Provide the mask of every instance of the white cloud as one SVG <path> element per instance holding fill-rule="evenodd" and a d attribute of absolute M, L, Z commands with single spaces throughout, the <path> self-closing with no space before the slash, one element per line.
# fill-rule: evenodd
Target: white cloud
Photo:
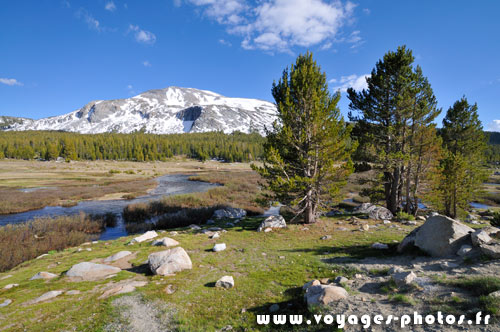
<path fill-rule="evenodd" d="M 129 27 L 128 32 L 133 31 L 135 40 L 140 43 L 150 44 L 154 44 L 156 42 L 156 38 L 155 34 L 149 31 L 141 29 L 140 28 L 139 26 L 130 24 Z"/>
<path fill-rule="evenodd" d="M 20 82 L 15 79 L 11 78 L 0 78 L 0 83 L 3 84 L 11 86 L 23 86 L 23 83 Z"/>
<path fill-rule="evenodd" d="M 493 120 L 493 121 L 489 123 L 487 127 L 488 131 L 493 131 L 500 132 L 500 120 Z"/>
<path fill-rule="evenodd" d="M 135 95 L 136 93 L 135 89 L 134 89 L 133 85 L 129 84 L 128 86 L 127 84 L 127 88 L 129 95 Z"/>
<path fill-rule="evenodd" d="M 95 30 L 99 32 L 102 31 L 102 28 L 99 21 L 92 16 L 88 11 L 83 8 L 80 8 L 76 13 L 77 18 L 81 19 L 86 23 L 89 28 L 90 29 Z"/>
<path fill-rule="evenodd" d="M 219 39 L 219 41 L 218 42 L 223 45 L 230 47 L 232 46 L 232 43 L 224 39 Z"/>
<path fill-rule="evenodd" d="M 151 67 L 152 65 L 150 62 L 146 60 L 147 61 L 143 61 L 142 63 L 144 67 Z"/>
<path fill-rule="evenodd" d="M 331 79 L 328 83 L 333 83 L 337 85 L 332 90 L 339 90 L 342 92 L 346 92 L 348 88 L 352 87 L 355 91 L 360 91 L 367 88 L 366 78 L 370 77 L 370 74 L 366 74 L 358 76 L 355 74 L 347 76 L 342 76 L 339 80 L 335 79 Z"/>
<path fill-rule="evenodd" d="M 332 1 L 320 0 L 263 0 L 256 3 L 244 0 L 184 0 L 190 4 L 203 7 L 205 15 L 221 24 L 226 25 L 229 33 L 239 35 L 243 38 L 242 47 L 246 49 L 259 49 L 269 51 L 290 52 L 291 48 L 295 46 L 308 47 L 319 44 L 326 45 L 334 41 L 339 32 L 340 28 L 351 20 L 355 5 L 350 2 L 343 3 L 339 0 Z M 175 2 L 176 4 L 180 4 L 179 0 Z"/>
<path fill-rule="evenodd" d="M 370 15 L 371 11 L 370 9 L 366 8 L 364 8 L 363 11 L 366 15 Z"/>
<path fill-rule="evenodd" d="M 116 10 L 116 6 L 113 1 L 108 1 L 105 5 L 105 9 L 112 12 Z"/>

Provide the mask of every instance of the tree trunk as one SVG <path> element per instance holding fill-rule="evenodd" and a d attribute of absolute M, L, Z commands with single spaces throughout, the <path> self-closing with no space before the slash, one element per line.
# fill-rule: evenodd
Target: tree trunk
<path fill-rule="evenodd" d="M 305 223 L 309 224 L 314 223 L 316 222 L 314 205 L 313 201 L 312 192 L 311 190 L 307 193 L 306 204 L 306 208 L 304 212 L 304 215 Z"/>
<path fill-rule="evenodd" d="M 390 185 L 390 194 L 389 203 L 387 207 L 393 214 L 396 214 L 398 210 L 398 194 L 400 178 L 400 169 L 399 167 L 395 167 L 393 173 L 392 179 L 392 183 Z"/>

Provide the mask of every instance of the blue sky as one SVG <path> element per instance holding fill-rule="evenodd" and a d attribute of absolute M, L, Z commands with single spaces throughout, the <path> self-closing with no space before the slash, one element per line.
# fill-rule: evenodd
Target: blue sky
<path fill-rule="evenodd" d="M 271 84 L 298 55 L 310 49 L 327 75 L 332 90 L 349 86 L 362 89 L 364 79 L 384 53 L 404 43 L 415 52 L 416 60 L 430 81 L 444 114 L 447 108 L 464 95 L 472 102 L 477 102 L 484 128 L 500 131 L 500 36 L 500 1 L 399 1 L 257 0 L 163 0 L 156 1 L 122 0 L 17 0 L 0 2 L 0 115 L 36 118 L 63 114 L 79 108 L 92 100 L 126 98 L 147 90 L 172 86 L 190 87 L 209 90 L 231 97 L 257 98 L 272 101 Z M 344 94 L 339 106 L 345 115 L 348 111 L 348 101 Z"/>

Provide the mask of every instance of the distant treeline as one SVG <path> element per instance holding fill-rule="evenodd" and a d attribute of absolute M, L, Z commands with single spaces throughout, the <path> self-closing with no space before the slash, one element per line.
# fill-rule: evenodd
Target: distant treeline
<path fill-rule="evenodd" d="M 203 161 L 208 159 L 215 158 L 230 162 L 242 162 L 256 160 L 262 157 L 264 138 L 257 133 L 247 134 L 237 132 L 230 134 L 218 132 L 159 135 L 142 133 L 122 134 L 113 133 L 97 134 L 84 134 L 48 131 L 28 131 L 18 132 L 0 132 L 0 158 L 54 160 L 61 158 L 68 160 L 113 160 L 146 161 L 164 160 L 174 156 L 185 156 Z"/>
<path fill-rule="evenodd" d="M 22 132 L 8 131 L 0 131 L 0 159 L 7 158 L 31 160 L 35 159 L 54 160 L 61 157 L 67 160 L 113 160 L 146 161 L 164 160 L 171 157 L 183 155 L 203 161 L 214 158 L 230 162 L 243 162 L 257 160 L 262 158 L 264 138 L 257 133 L 247 134 L 236 132 L 229 134 L 217 132 L 160 135 L 139 133 L 125 134 L 110 133 L 100 134 L 84 134 L 50 131 L 26 131 Z M 486 132 L 489 144 L 485 152 L 487 162 L 500 162 L 500 133 L 494 132 Z"/>

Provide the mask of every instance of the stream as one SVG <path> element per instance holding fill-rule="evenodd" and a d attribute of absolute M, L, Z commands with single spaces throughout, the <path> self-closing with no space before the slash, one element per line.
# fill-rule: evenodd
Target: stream
<path fill-rule="evenodd" d="M 128 235 L 125 229 L 121 214 L 126 205 L 160 199 L 161 197 L 175 195 L 207 191 L 218 185 L 205 182 L 187 180 L 190 175 L 184 175 L 176 174 L 174 175 L 165 175 L 154 179 L 158 182 L 157 187 L 153 189 L 146 195 L 129 200 L 93 200 L 83 201 L 72 207 L 52 206 L 48 206 L 42 209 L 35 210 L 14 214 L 0 215 L 0 225 L 23 223 L 37 218 L 79 214 L 81 212 L 88 214 L 101 214 L 111 212 L 117 215 L 118 219 L 116 227 L 108 227 L 100 236 L 100 240 L 109 240 Z"/>

